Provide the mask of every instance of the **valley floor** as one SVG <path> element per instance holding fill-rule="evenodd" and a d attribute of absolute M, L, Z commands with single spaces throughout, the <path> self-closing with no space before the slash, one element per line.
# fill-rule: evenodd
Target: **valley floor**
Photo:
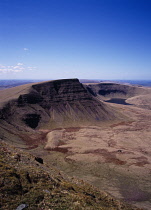
<path fill-rule="evenodd" d="M 123 200 L 140 208 L 151 210 L 151 88 L 117 84 L 113 83 L 81 84 L 78 79 L 66 79 L 25 85 L 0 91 L 1 98 L 0 105 L 0 139 L 5 143 L 19 149 L 22 157 L 26 153 L 34 157 L 41 158 L 45 165 L 44 167 L 34 162 L 35 160 L 30 161 L 30 157 L 16 163 L 11 161 L 11 152 L 7 151 L 7 147 L 2 148 L 1 168 L 3 169 L 1 177 L 5 174 L 5 169 L 8 173 L 5 177 L 6 179 L 1 178 L 1 185 L 4 191 L 1 196 L 6 192 L 6 200 L 2 198 L 4 210 L 7 205 L 7 201 L 12 189 L 7 188 L 7 183 L 11 183 L 10 179 L 13 175 L 14 184 L 12 188 L 19 189 L 19 193 L 17 199 L 18 204 L 23 195 L 27 196 L 26 199 L 32 209 L 33 198 L 28 202 L 29 193 L 36 194 L 37 188 L 43 186 L 47 189 L 44 183 L 45 177 L 51 178 L 50 169 L 54 167 L 70 181 L 72 182 L 72 177 L 82 180 L 93 185 L 95 189 L 102 190 L 110 194 L 114 198 Z M 72 209 L 104 209 L 97 203 L 98 199 L 92 199 L 95 197 L 90 195 L 87 203 L 87 196 L 80 202 L 80 196 L 83 196 L 84 190 L 78 197 L 78 186 L 75 191 L 68 182 L 64 190 L 71 191 L 67 197 L 69 207 L 65 206 L 66 195 L 62 194 L 62 184 L 58 185 L 58 181 L 55 179 L 49 189 L 54 193 L 51 195 L 52 207 L 50 201 L 50 197 L 44 193 L 40 193 L 40 199 L 38 204 L 34 203 L 35 209 L 39 205 L 41 209 L 48 209 L 43 206 L 46 197 L 46 202 L 48 208 L 57 209 L 69 209 L 71 203 L 71 199 L 78 198 L 74 200 L 82 205 L 78 207 L 74 205 Z M 119 205 L 112 207 L 112 201 L 106 209 L 122 209 Z M 58 196 L 58 200 L 54 200 L 54 194 Z M 40 173 L 44 175 L 37 181 Z M 30 165 L 31 171 L 25 166 Z M 28 174 L 33 177 L 30 181 Z M 23 171 L 23 175 L 20 170 L 20 166 Z M 61 207 L 56 205 L 57 201 Z M 67 181 L 61 178 L 62 182 Z M 11 163 L 13 163 L 13 169 Z M 59 190 L 57 186 L 60 186 Z M 18 193 L 16 189 L 15 193 Z"/>
<path fill-rule="evenodd" d="M 123 114 L 129 118 L 128 120 L 110 124 L 105 124 L 100 127 L 96 126 L 73 128 L 65 128 L 53 130 L 42 130 L 43 133 L 48 132 L 44 150 L 42 145 L 30 151 L 34 154 L 40 154 L 48 164 L 56 167 L 69 175 L 77 177 L 92 184 L 97 187 L 106 191 L 117 198 L 122 199 L 143 208 L 151 209 L 151 130 L 151 111 L 149 110 L 138 108 L 134 106 L 130 106 L 118 104 L 112 104 L 112 106 L 117 107 Z"/>

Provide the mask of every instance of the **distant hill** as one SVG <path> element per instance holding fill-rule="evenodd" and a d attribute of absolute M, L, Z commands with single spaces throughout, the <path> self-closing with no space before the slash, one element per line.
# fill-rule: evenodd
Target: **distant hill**
<path fill-rule="evenodd" d="M 49 129 L 61 127 L 87 125 L 97 125 L 105 121 L 112 120 L 116 120 L 122 116 L 117 110 L 102 102 L 94 98 L 77 79 L 66 79 L 32 84 L 28 84 L 0 91 L 0 95 L 1 99 L 0 106 L 1 108 L 0 113 L 1 125 L 7 123 L 12 126 L 20 130 L 28 130 L 38 128 L 45 128 Z"/>
<path fill-rule="evenodd" d="M 111 82 L 88 83 L 80 83 L 78 79 L 65 79 L 34 83 L 30 83 L 6 89 L 0 91 L 0 182 L 1 186 L 0 193 L 1 200 L 0 209 L 15 209 L 25 207 L 38 210 L 45 209 L 110 209 L 136 209 L 114 198 L 122 199 L 139 207 L 150 209 L 151 204 L 150 199 L 151 192 L 150 181 L 150 131 L 151 126 L 150 122 L 151 116 L 150 110 L 151 88 Z M 103 190 L 111 194 L 113 198 L 106 193 L 101 193 L 98 189 Z M 91 183 L 95 188 L 84 182 Z M 84 180 L 79 182 L 78 178 Z"/>
<path fill-rule="evenodd" d="M 134 85 L 126 84 L 122 84 L 110 82 L 101 82 L 99 83 L 92 84 L 90 83 L 86 83 L 85 86 L 89 92 L 95 96 L 98 96 L 99 98 L 105 100 L 103 99 L 120 98 L 125 98 L 125 99 L 138 95 L 142 95 L 150 93 L 151 89 L 149 88 L 143 87 L 139 87 Z"/>
<path fill-rule="evenodd" d="M 151 107 L 151 87 L 138 86 L 134 85 L 126 84 L 122 84 L 110 82 L 102 82 L 98 83 L 88 83 L 84 84 L 87 90 L 95 97 L 100 100 L 106 101 L 106 102 L 129 105 L 132 104 L 139 107 L 149 109 L 150 111 Z"/>
<path fill-rule="evenodd" d="M 18 86 L 25 84 L 37 82 L 40 82 L 42 80 L 0 80 L 0 90 L 7 89 L 5 88 L 10 88 Z"/>

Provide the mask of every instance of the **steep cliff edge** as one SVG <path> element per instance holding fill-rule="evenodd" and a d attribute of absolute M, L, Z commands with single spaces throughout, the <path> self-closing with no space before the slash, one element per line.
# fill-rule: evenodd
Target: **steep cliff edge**
<path fill-rule="evenodd" d="M 30 128 L 34 129 L 43 127 L 48 128 L 53 128 L 80 125 L 94 125 L 99 123 L 103 121 L 113 120 L 119 117 L 118 113 L 109 106 L 99 101 L 92 96 L 77 79 L 66 79 L 64 80 L 59 80 L 22 86 L 2 91 L 0 93 L 4 98 L 5 92 L 9 96 L 2 100 L 0 115 L 1 123 L 5 121 L 6 122 L 18 128 L 24 130 Z"/>
<path fill-rule="evenodd" d="M 67 79 L 26 85 L 6 90 L 0 91 L 0 138 L 1 142 L 9 143 L 17 148 L 25 150 L 36 157 L 42 158 L 44 162 L 51 166 L 55 167 L 59 170 L 63 171 L 70 176 L 74 176 L 84 180 L 110 193 L 119 199 L 125 199 L 125 201 L 132 202 L 138 206 L 146 207 L 151 206 L 149 198 L 151 194 L 150 187 L 150 150 L 150 120 L 151 114 L 149 110 L 139 109 L 133 106 L 113 105 L 111 107 L 109 103 L 101 101 L 91 93 L 76 79 Z M 24 181 L 20 184 L 19 171 L 14 171 L 17 176 L 15 183 L 19 184 L 21 195 L 24 190 Z M 40 183 L 46 180 L 44 175 L 39 183 L 33 190 L 30 187 L 32 183 L 28 185 L 34 195 Z M 31 178 L 36 171 L 31 172 L 26 170 Z M 32 205 L 33 200 L 38 200 L 36 195 L 31 201 L 28 205 Z M 2 178 L 7 166 L 5 167 L 5 158 L 4 161 L 4 173 L 2 173 Z M 30 163 L 24 162 L 28 169 Z M 31 191 L 26 194 L 27 201 Z M 22 159 L 17 161 L 22 165 Z M 12 189 L 17 186 L 12 184 Z M 16 199 L 20 200 L 20 194 Z M 10 171 L 14 170 L 11 166 Z M 4 186 L 4 190 L 8 188 Z M 130 117 L 132 119 L 127 121 Z M 20 164 L 18 169 L 20 170 Z M 25 177 L 23 172 L 23 178 Z M 14 179 L 14 173 L 12 178 Z M 7 204 L 7 200 L 4 205 Z"/>
<path fill-rule="evenodd" d="M 142 87 L 125 84 L 112 83 L 106 82 L 101 82 L 103 83 L 85 84 L 86 89 L 93 95 L 99 98 L 99 99 L 106 100 L 113 98 L 119 98 L 128 99 L 128 98 L 140 95 L 143 95 L 151 93 L 151 89 L 148 87 Z"/>

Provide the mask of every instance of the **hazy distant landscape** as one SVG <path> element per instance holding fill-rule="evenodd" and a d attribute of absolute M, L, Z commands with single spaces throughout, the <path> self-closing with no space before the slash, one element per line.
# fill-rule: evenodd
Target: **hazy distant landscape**
<path fill-rule="evenodd" d="M 37 82 L 40 82 L 40 80 L 0 80 L 0 90 L 13 87 L 25 84 Z"/>
<path fill-rule="evenodd" d="M 43 81 L 45 80 L 0 80 L 0 90 L 7 88 L 9 88 L 25 84 L 38 82 Z M 146 86 L 150 87 L 151 85 L 151 81 L 149 80 L 144 81 L 146 80 L 113 80 L 113 82 L 123 83 L 126 84 L 126 83 L 129 84 L 137 85 Z M 82 80 L 79 80 L 83 83 L 88 83 L 103 82 L 103 81 L 105 82 L 106 80 L 97 79 L 93 80 L 80 79 Z"/>

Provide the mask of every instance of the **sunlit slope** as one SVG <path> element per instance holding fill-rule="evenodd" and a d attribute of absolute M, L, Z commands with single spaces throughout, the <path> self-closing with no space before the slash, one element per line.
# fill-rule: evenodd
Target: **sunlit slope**
<path fill-rule="evenodd" d="M 0 208 L 4 210 L 8 210 L 17 209 L 17 207 L 21 209 L 21 206 L 25 206 L 29 209 L 33 210 L 48 209 L 93 209 L 107 210 L 110 209 L 116 210 L 117 209 L 132 210 L 139 209 L 119 201 L 105 193 L 100 191 L 88 184 L 76 179 L 70 179 L 62 173 L 55 169 L 48 166 L 45 162 L 41 163 L 37 161 L 37 157 L 35 157 L 24 151 L 18 150 L 11 146 L 1 141 L 0 154 L 0 181 L 1 185 L 0 194 Z"/>

